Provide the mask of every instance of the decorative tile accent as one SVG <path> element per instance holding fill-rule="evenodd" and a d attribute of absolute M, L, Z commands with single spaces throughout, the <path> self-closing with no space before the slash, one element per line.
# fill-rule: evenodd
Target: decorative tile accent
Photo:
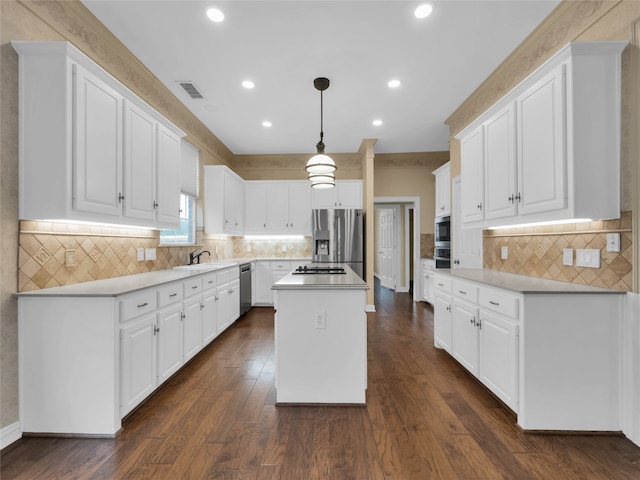
<path fill-rule="evenodd" d="M 51 254 L 43 247 L 41 247 L 35 254 L 33 257 L 40 265 L 44 265 L 51 257 Z"/>
<path fill-rule="evenodd" d="M 97 262 L 99 258 L 100 258 L 102 254 L 99 248 L 96 247 L 91 251 L 89 255 L 93 260 L 95 262 Z"/>
<path fill-rule="evenodd" d="M 535 255 L 540 259 L 545 255 L 546 251 L 542 244 L 543 243 L 539 243 L 534 251 Z"/>

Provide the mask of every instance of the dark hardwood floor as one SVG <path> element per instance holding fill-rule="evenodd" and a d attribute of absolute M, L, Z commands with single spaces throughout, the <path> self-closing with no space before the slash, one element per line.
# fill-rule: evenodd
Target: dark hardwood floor
<path fill-rule="evenodd" d="M 408 294 L 396 294 L 376 286 L 376 314 L 369 314 L 369 378 L 366 407 L 276 407 L 274 386 L 273 309 L 254 308 L 215 341 L 124 421 L 122 433 L 114 439 L 27 438 L 1 455 L 1 479 L 280 479 L 287 480 L 470 479 L 640 480 L 640 449 L 622 436 L 553 435 L 525 434 L 516 427 L 515 416 L 446 354 L 433 347 L 433 310 L 424 303 L 413 304 Z"/>

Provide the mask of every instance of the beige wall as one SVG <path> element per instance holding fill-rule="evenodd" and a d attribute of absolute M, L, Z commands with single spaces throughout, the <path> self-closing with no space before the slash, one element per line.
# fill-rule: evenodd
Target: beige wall
<path fill-rule="evenodd" d="M 621 220 L 616 222 L 595 222 L 590 225 L 574 224 L 554 227 L 552 232 L 547 229 L 528 231 L 485 232 L 484 245 L 484 267 L 541 277 L 629 290 L 638 288 L 637 275 L 638 233 L 634 231 L 632 218 L 637 215 L 637 176 L 639 159 L 637 142 L 640 116 L 638 65 L 639 46 L 640 2 L 633 0 L 616 1 L 563 1 L 552 13 L 483 83 L 446 121 L 450 128 L 450 145 L 452 178 L 460 173 L 460 143 L 453 137 L 556 52 L 570 41 L 622 40 L 631 42 L 622 55 L 622 150 L 621 205 L 622 209 Z M 618 256 L 604 252 L 600 269 L 588 269 L 562 265 L 557 254 L 562 247 L 582 248 L 586 245 L 596 248 L 602 244 L 602 235 L 609 231 L 621 233 L 623 250 Z M 498 251 L 502 245 L 510 245 L 518 254 L 510 254 L 508 261 L 501 261 Z"/>

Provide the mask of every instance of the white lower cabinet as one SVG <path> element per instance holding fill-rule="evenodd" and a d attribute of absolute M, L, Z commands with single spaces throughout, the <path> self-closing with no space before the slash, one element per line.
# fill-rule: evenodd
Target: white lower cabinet
<path fill-rule="evenodd" d="M 158 365 L 157 376 L 157 385 L 159 385 L 180 369 L 183 364 L 183 351 L 182 304 L 177 304 L 157 312 L 157 361 Z M 135 368 L 135 366 L 123 364 L 123 367 Z"/>
<path fill-rule="evenodd" d="M 622 313 L 622 292 L 485 270 L 466 269 L 448 273 L 435 271 L 434 345 L 448 352 L 517 415 L 518 424 L 525 430 L 620 431 L 620 382 L 617 374 L 620 345 L 620 321 Z"/>
<path fill-rule="evenodd" d="M 255 288 L 253 294 L 253 304 L 259 306 L 273 306 L 274 302 L 272 287 L 274 283 L 281 279 L 299 265 L 306 261 L 284 260 L 261 260 L 256 262 L 254 271 L 255 275 Z"/>
<path fill-rule="evenodd" d="M 193 298 L 190 298 L 183 303 L 183 311 L 182 315 L 183 329 L 183 361 L 186 362 L 202 349 L 202 314 L 201 316 L 202 305 L 201 296 L 199 295 Z"/>

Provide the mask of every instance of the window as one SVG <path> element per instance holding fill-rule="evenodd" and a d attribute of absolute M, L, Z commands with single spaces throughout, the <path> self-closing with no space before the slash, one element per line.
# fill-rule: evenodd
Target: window
<path fill-rule="evenodd" d="M 177 230 L 160 230 L 160 245 L 194 245 L 196 241 L 196 230 L 195 226 L 196 222 L 195 209 L 196 201 L 195 197 L 189 195 L 181 194 L 180 199 L 180 228 Z"/>

